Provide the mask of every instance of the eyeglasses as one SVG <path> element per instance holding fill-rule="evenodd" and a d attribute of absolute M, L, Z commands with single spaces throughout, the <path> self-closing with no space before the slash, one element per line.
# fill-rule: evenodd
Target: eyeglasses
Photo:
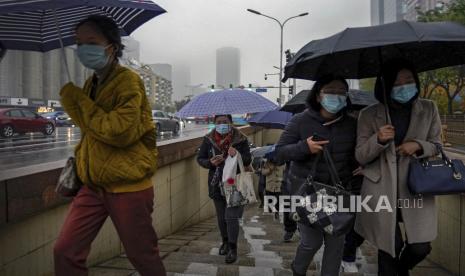
<path fill-rule="evenodd" d="M 321 89 L 320 92 L 326 94 L 343 95 L 347 95 L 348 91 L 345 89 L 336 89 L 328 88 L 326 89 Z"/>

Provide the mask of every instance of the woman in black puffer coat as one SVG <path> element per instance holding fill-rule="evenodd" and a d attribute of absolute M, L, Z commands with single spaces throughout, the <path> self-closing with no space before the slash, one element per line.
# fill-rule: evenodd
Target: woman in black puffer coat
<path fill-rule="evenodd" d="M 331 76 L 324 76 L 316 82 L 307 100 L 308 109 L 301 113 L 294 116 L 283 133 L 276 147 L 278 158 L 282 160 L 291 161 L 288 177 L 290 191 L 290 195 L 297 195 L 298 190 L 304 183 L 311 170 L 312 165 L 317 157 L 321 153 L 323 146 L 327 147 L 335 164 L 336 169 L 343 184 L 347 186 L 358 166 L 355 160 L 356 130 L 356 120 L 345 113 L 347 102 L 348 83 L 342 78 Z M 338 275 L 343 252 L 344 236 L 333 236 L 299 222 L 301 238 L 292 267 L 294 275 L 305 275 L 308 267 L 312 260 L 314 255 L 325 241 L 325 245 L 321 275 L 328 276 Z M 323 183 L 331 183 L 329 169 L 321 156 L 313 179 Z"/>
<path fill-rule="evenodd" d="M 246 136 L 237 129 L 232 126 L 232 119 L 231 115 L 217 115 L 215 118 L 215 128 L 205 136 L 197 157 L 197 161 L 199 165 L 209 170 L 208 184 L 209 186 L 209 197 L 213 199 L 215 205 L 219 227 L 223 242 L 219 250 L 219 255 L 226 255 L 225 260 L 226 263 L 234 263 L 237 258 L 237 242 L 239 231 L 239 218 L 241 218 L 243 213 L 243 206 L 235 207 L 226 207 L 226 198 L 222 195 L 220 187 L 222 178 L 222 174 L 225 163 L 224 162 L 229 155 L 233 156 L 239 151 L 245 167 L 249 166 L 251 162 L 251 155 L 248 141 Z M 218 178 L 218 181 L 213 180 Z"/>

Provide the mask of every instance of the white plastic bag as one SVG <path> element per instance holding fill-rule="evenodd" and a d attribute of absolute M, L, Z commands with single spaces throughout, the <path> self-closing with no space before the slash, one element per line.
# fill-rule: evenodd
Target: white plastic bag
<path fill-rule="evenodd" d="M 238 155 L 233 156 L 235 157 L 231 157 L 229 154 L 227 158 L 225 161 L 225 165 L 223 169 L 222 182 L 225 183 L 231 182 L 233 180 L 235 180 L 237 173 L 238 158 L 237 157 Z"/>
<path fill-rule="evenodd" d="M 254 190 L 253 181 L 253 172 L 247 172 L 244 167 L 241 155 L 238 151 L 234 157 L 228 156 L 225 162 L 222 179 L 223 189 L 227 204 L 227 207 L 235 207 L 257 202 Z M 240 174 L 237 174 L 237 168 L 239 164 Z"/>
<path fill-rule="evenodd" d="M 238 189 L 246 201 L 247 203 L 245 204 L 253 203 L 257 202 L 257 201 L 254 189 L 253 180 L 253 172 L 250 172 L 246 171 L 243 162 L 241 155 L 238 153 L 236 154 L 239 166 L 241 173 L 236 176 L 236 181 Z"/>

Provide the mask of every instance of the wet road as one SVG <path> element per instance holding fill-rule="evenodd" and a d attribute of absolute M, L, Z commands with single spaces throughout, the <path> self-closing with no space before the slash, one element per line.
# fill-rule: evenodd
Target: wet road
<path fill-rule="evenodd" d="M 23 136 L 17 136 L 11 139 L 0 138 L 0 166 L 1 170 L 7 170 L 48 163 L 65 159 L 74 154 L 74 148 L 79 141 L 81 132 L 78 128 L 57 128 L 56 132 L 51 136 L 46 137 L 42 134 L 27 134 Z M 193 136 L 197 136 L 206 133 L 208 129 L 207 125 L 188 124 L 177 136 L 169 132 L 163 134 L 157 141 L 169 142 L 169 140 Z"/>

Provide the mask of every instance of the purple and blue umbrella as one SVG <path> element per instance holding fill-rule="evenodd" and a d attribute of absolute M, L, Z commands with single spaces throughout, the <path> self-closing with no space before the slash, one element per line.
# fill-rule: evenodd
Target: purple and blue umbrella
<path fill-rule="evenodd" d="M 270 111 L 262 112 L 253 115 L 248 121 L 250 125 L 254 126 L 258 126 L 271 129 L 284 129 L 289 121 L 290 121 L 293 115 L 292 113 L 283 111 L 278 109 Z"/>
<path fill-rule="evenodd" d="M 176 115 L 183 118 L 190 117 L 210 116 L 228 114 L 238 114 L 255 113 L 273 110 L 277 108 L 277 105 L 257 93 L 246 90 L 236 89 L 238 90 L 225 90 L 205 93 L 195 97 L 179 111 Z"/>

